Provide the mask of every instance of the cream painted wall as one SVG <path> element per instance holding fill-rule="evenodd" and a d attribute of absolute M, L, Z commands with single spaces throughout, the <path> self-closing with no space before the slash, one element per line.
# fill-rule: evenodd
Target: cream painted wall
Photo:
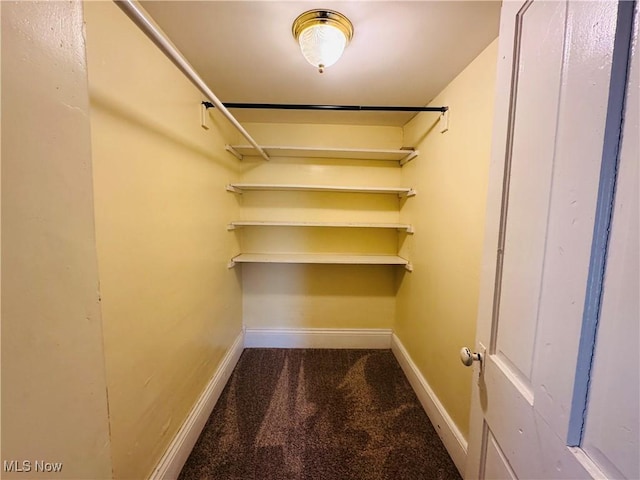
<path fill-rule="evenodd" d="M 227 263 L 237 249 L 234 235 L 226 231 L 226 224 L 238 216 L 238 201 L 225 191 L 225 184 L 239 179 L 239 161 L 224 150 L 224 137 L 230 135 L 227 122 L 213 116 L 209 132 L 200 127 L 199 104 L 204 98 L 112 2 L 85 2 L 94 167 L 96 229 L 104 324 L 105 352 L 115 478 L 147 478 L 242 328 L 240 270 L 227 270 Z"/>
<path fill-rule="evenodd" d="M 450 109 L 449 131 L 443 134 L 438 131 L 436 114 L 420 114 L 404 127 L 405 143 L 417 146 L 421 152 L 420 158 L 406 165 L 402 171 L 405 182 L 412 182 L 418 193 L 413 200 L 407 202 L 401 213 L 401 221 L 414 223 L 417 233 L 405 242 L 401 251 L 414 264 L 414 273 L 403 276 L 398 291 L 395 331 L 439 399 L 464 436 L 468 435 L 469 408 L 471 389 L 471 369 L 463 367 L 459 359 L 459 349 L 464 346 L 472 347 L 474 343 L 489 161 L 497 53 L 497 41 L 494 41 L 455 79 L 433 100 L 432 105 L 448 105 Z"/>
<path fill-rule="evenodd" d="M 24 471 L 30 461 L 30 472 L 2 472 L 2 478 L 38 478 L 95 479 L 110 478 L 112 471 L 97 261 L 95 243 L 89 109 L 81 4 L 70 2 L 1 2 L 2 24 L 2 341 L 2 463 L 16 461 Z M 62 462 L 61 473 L 36 472 L 36 461 Z"/>
<path fill-rule="evenodd" d="M 244 322 L 248 328 L 391 328 L 395 314 L 395 276 L 397 267 L 385 266 L 311 265 L 273 265 L 243 264 L 242 268 Z M 401 203 L 397 196 L 314 192 L 246 192 L 235 197 L 241 207 L 240 220 L 250 220 L 340 222 L 398 222 Z M 332 228 L 288 228 L 254 227 L 235 230 L 243 252 L 257 253 L 276 252 L 301 253 L 376 253 L 397 254 L 399 240 L 407 236 L 392 230 L 383 230 Z M 242 182 L 355 186 L 401 186 L 401 169 L 394 162 L 326 159 L 274 158 L 269 162 L 247 157 L 243 162 Z M 249 124 L 245 127 L 261 144 L 269 145 L 312 146 L 354 148 L 402 148 L 402 128 L 393 127 L 292 124 Z"/>

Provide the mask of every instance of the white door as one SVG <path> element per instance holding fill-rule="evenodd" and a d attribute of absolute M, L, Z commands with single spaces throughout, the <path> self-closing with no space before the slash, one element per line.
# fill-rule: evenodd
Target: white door
<path fill-rule="evenodd" d="M 567 2 L 537 0 L 504 2 L 500 30 L 496 108 L 476 349 L 484 354 L 482 370 L 475 364 L 468 460 L 465 478 L 497 479 L 640 478 L 638 463 L 638 215 L 638 74 L 637 63 L 627 80 L 630 40 L 632 36 L 634 2 Z M 618 143 L 627 81 L 633 91 L 628 97 L 622 155 Z M 613 223 L 609 223 L 617 161 L 621 167 Z M 608 237 L 609 258 L 604 279 L 602 273 Z M 595 351 L 593 338 L 599 317 L 600 327 Z M 629 350 L 620 355 L 620 341 Z"/>

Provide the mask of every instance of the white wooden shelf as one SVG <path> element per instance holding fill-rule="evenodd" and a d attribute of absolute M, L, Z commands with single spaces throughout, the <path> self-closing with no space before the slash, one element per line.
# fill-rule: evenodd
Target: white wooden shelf
<path fill-rule="evenodd" d="M 369 187 L 347 186 L 313 185 L 289 184 L 272 184 L 250 183 L 235 183 L 227 185 L 226 189 L 231 192 L 241 194 L 246 191 L 298 191 L 321 192 L 355 193 L 378 194 L 394 194 L 400 197 L 410 197 L 416 194 L 415 189 L 404 187 Z"/>
<path fill-rule="evenodd" d="M 303 222 L 281 221 L 234 221 L 229 224 L 227 230 L 234 230 L 240 227 L 251 227 L 255 226 L 262 227 L 326 227 L 349 228 L 365 228 L 388 229 L 393 229 L 402 230 L 410 234 L 414 233 L 413 226 L 408 224 L 390 223 L 369 223 L 347 222 Z"/>
<path fill-rule="evenodd" d="M 288 264 L 330 264 L 353 265 L 399 265 L 404 266 L 407 270 L 412 271 L 412 267 L 408 260 L 395 255 L 358 255 L 336 254 L 296 254 L 274 253 L 265 254 L 249 253 L 243 253 L 233 258 L 229 264 L 229 269 L 240 263 L 265 263 Z"/>
<path fill-rule="evenodd" d="M 366 160 L 376 160 L 397 161 L 401 166 L 418 156 L 419 152 L 413 149 L 370 149 L 307 147 L 279 146 L 264 146 L 259 146 L 264 150 L 269 157 L 296 157 L 319 158 L 332 158 Z M 241 160 L 246 156 L 260 156 L 257 150 L 251 145 L 226 145 L 225 149 Z"/>

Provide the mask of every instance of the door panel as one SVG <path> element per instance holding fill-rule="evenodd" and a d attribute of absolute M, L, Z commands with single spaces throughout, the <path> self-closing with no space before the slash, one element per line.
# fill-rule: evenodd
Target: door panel
<path fill-rule="evenodd" d="M 509 466 L 505 456 L 492 433 L 487 426 L 487 433 L 488 437 L 486 441 L 487 449 L 484 474 L 485 478 L 506 479 L 515 480 L 516 476 Z"/>
<path fill-rule="evenodd" d="M 517 70 L 514 81 L 517 92 L 513 106 L 511 148 L 507 159 L 509 171 L 505 241 L 499 309 L 495 314 L 497 327 L 496 344 L 490 348 L 497 351 L 505 363 L 526 383 L 530 383 L 538 312 L 551 186 L 554 144 L 561 75 L 566 5 L 560 2 L 533 2 L 525 5 L 519 14 L 514 42 Z"/>
<path fill-rule="evenodd" d="M 502 369 L 495 357 L 489 355 L 486 360 L 483 391 L 487 394 L 485 412 L 486 422 L 498 443 L 504 447 L 504 458 L 509 460 L 504 468 L 513 471 L 521 479 L 586 479 L 591 477 L 588 473 L 589 466 L 576 459 L 574 449 L 569 449 L 563 440 L 553 431 L 549 425 L 535 410 L 532 405 L 535 400 L 521 395 L 521 389 L 514 388 L 518 380 Z M 485 475 L 479 478 L 495 479 L 502 478 Z M 486 464 L 487 458 L 481 458 L 481 464 Z M 466 478 L 478 478 L 468 474 Z"/>

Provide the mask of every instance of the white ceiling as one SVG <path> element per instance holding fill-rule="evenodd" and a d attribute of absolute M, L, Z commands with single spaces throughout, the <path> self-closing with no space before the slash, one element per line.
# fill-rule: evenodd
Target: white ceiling
<path fill-rule="evenodd" d="M 498 35 L 500 2 L 490 1 L 301 1 L 236 1 L 142 1 L 144 7 L 186 57 L 222 102 L 279 103 L 422 106 L 428 103 Z M 329 8 L 345 14 L 354 24 L 354 38 L 339 61 L 321 74 L 304 60 L 291 33 L 292 23 L 299 14 L 313 8 Z M 233 109 L 232 113 L 240 121 L 404 125 L 414 113 L 336 112 L 313 112 Z"/>

